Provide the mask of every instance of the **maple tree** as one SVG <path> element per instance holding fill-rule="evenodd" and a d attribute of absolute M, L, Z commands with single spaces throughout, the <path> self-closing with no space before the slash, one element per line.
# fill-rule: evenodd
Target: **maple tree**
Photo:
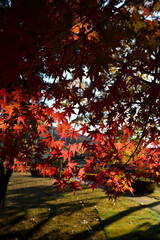
<path fill-rule="evenodd" d="M 86 180 L 88 175 L 92 173 L 94 169 L 98 169 L 90 184 L 93 189 L 98 185 L 105 185 L 107 194 L 116 196 L 121 192 L 128 190 L 132 192 L 133 175 L 150 178 L 158 182 L 160 180 L 158 152 L 158 147 L 148 150 L 148 144 L 158 145 L 160 130 L 159 126 L 160 122 L 159 113 L 160 108 L 159 93 L 160 85 L 159 78 L 160 48 L 159 44 L 160 40 L 159 14 L 160 6 L 159 1 L 133 0 L 119 1 L 91 0 L 60 0 L 56 1 L 48 0 L 43 1 L 35 0 L 29 1 L 25 0 L 1 1 L 0 2 L 1 21 L 0 34 L 0 104 L 1 108 L 0 121 L 0 139 L 1 143 L 0 156 L 0 207 L 4 206 L 5 195 L 9 179 L 14 170 L 24 172 L 29 161 L 31 168 L 38 168 L 40 173 L 56 179 L 54 184 L 63 189 L 67 186 L 74 191 L 80 187 L 77 179 Z M 78 168 L 74 157 L 76 153 L 85 153 L 87 164 L 82 168 Z M 81 143 L 72 143 L 72 139 L 77 139 L 80 134 L 86 134 L 86 139 Z M 65 167 L 64 171 L 59 174 L 60 170 L 55 163 L 62 160 Z M 60 139 L 52 135 L 48 129 L 53 127 L 53 122 Z M 71 144 L 66 144 L 67 137 L 71 140 Z M 46 103 L 51 100 L 51 105 Z"/>

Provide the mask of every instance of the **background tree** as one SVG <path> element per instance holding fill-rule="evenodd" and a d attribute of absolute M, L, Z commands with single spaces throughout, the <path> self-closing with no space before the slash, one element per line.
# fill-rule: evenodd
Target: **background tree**
<path fill-rule="evenodd" d="M 16 1 L 1 1 L 0 5 L 1 9 L 0 48 L 0 72 L 1 138 L 0 191 L 5 197 L 6 187 L 12 172 L 16 168 L 22 172 L 26 170 L 22 163 L 27 164 L 31 155 L 35 152 L 33 165 L 39 167 L 40 172 L 56 178 L 55 184 L 63 189 L 67 185 L 74 190 L 79 186 L 78 180 L 72 180 L 73 175 L 81 180 L 86 179 L 86 172 L 91 172 L 95 167 L 100 169 L 91 185 L 93 189 L 97 183 L 105 186 L 108 194 L 117 196 L 119 192 L 132 189 L 133 175 L 127 170 L 130 166 L 136 172 L 159 181 L 159 162 L 156 151 L 154 149 L 154 158 L 142 156 L 141 151 L 150 143 L 158 144 L 160 118 L 159 117 L 159 60 L 160 56 L 159 41 L 160 36 L 159 19 L 159 14 L 160 5 L 159 1 L 123 1 L 88 0 L 68 1 L 64 0 L 54 1 L 50 0 L 40 1 L 14 0 Z M 78 169 L 75 162 L 70 160 L 76 152 L 88 152 L 87 164 L 84 168 Z M 71 144 L 65 147 L 65 137 L 76 138 L 80 132 L 87 135 L 87 139 L 81 144 Z M 53 166 L 53 162 L 63 157 L 63 162 L 68 161 L 68 166 L 61 176 L 57 178 L 58 170 Z M 48 126 L 52 127 L 52 123 L 56 124 L 60 137 L 59 141 L 46 130 Z M 128 143 L 131 151 L 126 162 L 122 161 Z M 42 155 L 48 148 L 48 158 L 41 162 Z M 52 100 L 51 106 L 46 105 L 46 100 Z M 36 142 L 40 135 L 44 137 L 42 141 Z M 2 197 L 0 205 L 4 205 L 4 197 Z M 75 123 L 80 126 L 79 131 L 75 127 Z M 136 168 L 143 169 L 145 164 L 145 171 L 140 171 Z M 123 146 L 119 147 L 118 140 Z M 29 137 L 25 137 L 27 132 Z"/>

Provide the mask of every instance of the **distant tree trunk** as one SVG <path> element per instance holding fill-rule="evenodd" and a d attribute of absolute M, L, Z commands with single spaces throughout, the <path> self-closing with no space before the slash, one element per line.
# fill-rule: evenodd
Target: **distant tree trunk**
<path fill-rule="evenodd" d="M 5 204 L 6 195 L 8 183 L 12 174 L 13 170 L 12 172 L 12 169 L 7 168 L 6 171 L 3 165 L 3 163 L 0 163 L 0 208 L 3 208 Z"/>

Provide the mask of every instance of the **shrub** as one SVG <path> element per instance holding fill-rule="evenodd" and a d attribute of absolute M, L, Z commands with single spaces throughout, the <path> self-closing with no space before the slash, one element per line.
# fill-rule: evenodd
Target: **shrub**
<path fill-rule="evenodd" d="M 148 194 L 153 193 L 156 187 L 156 184 L 155 183 L 151 181 L 139 180 L 135 180 L 135 182 L 133 186 L 133 187 L 136 193 L 137 192 L 142 193 L 146 193 Z"/>
<path fill-rule="evenodd" d="M 41 176 L 43 175 L 39 175 L 39 170 L 35 169 L 34 169 L 30 171 L 32 176 Z"/>
<path fill-rule="evenodd" d="M 95 174 L 91 173 L 86 173 L 86 180 L 90 181 L 94 181 L 95 179 Z"/>

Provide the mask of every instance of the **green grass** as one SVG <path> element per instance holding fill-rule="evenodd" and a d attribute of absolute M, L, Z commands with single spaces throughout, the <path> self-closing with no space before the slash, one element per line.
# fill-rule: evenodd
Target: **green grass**
<path fill-rule="evenodd" d="M 129 240 L 156 239 L 160 239 L 160 230 L 159 226 L 160 215 L 136 203 L 121 197 L 116 201 L 109 201 L 104 192 L 100 188 L 93 191 L 85 186 L 84 187 L 83 191 L 77 191 L 75 195 L 72 193 L 60 191 L 56 192 L 56 188 L 52 185 L 53 181 L 48 178 L 43 178 L 33 177 L 28 173 L 22 176 L 18 173 L 14 173 L 9 184 L 6 204 L 6 208 L 0 211 L 0 239 L 6 240 L 25 239 L 31 240 L 36 239 L 60 239 L 65 240 L 70 239 L 81 240 L 86 239 L 105 240 L 106 238 L 111 240 L 125 239 Z"/>
<path fill-rule="evenodd" d="M 110 240 L 112 239 L 117 240 L 129 240 L 156 239 L 160 239 L 160 228 L 159 230 L 160 224 L 160 215 L 157 213 L 148 209 L 142 207 L 144 206 L 139 205 L 134 202 L 131 202 L 123 198 L 121 198 L 110 208 L 105 209 L 104 205 L 100 205 L 98 209 L 102 225 L 103 225 L 106 232 L 106 234 Z"/>

